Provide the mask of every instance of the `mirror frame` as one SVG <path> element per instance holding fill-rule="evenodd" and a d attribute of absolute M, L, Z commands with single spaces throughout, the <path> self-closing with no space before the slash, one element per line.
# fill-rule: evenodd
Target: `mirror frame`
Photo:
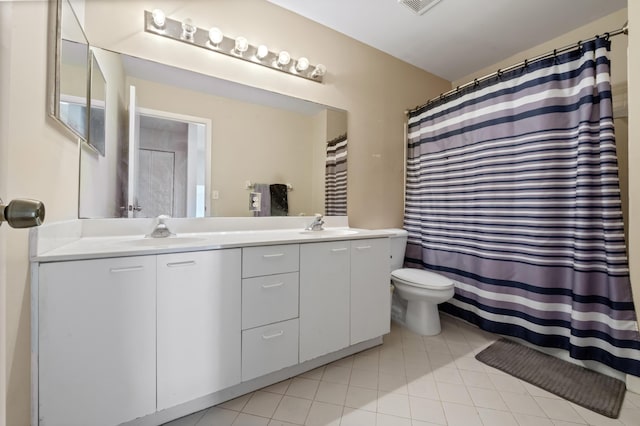
<path fill-rule="evenodd" d="M 78 138 L 82 141 L 86 142 L 88 137 L 90 102 L 89 94 L 90 86 L 90 52 L 88 40 L 82 27 L 69 0 L 48 0 L 48 7 L 49 5 L 47 76 L 47 90 L 48 94 L 47 109 L 48 115 L 52 118 L 74 137 Z M 82 135 L 76 130 L 65 122 L 60 117 L 60 105 L 61 95 L 60 91 L 61 71 L 62 27 L 62 18 L 63 2 L 67 2 L 72 13 L 84 37 L 86 43 L 87 49 L 86 67 L 87 71 L 86 92 L 87 93 L 85 106 L 87 113 L 85 119 L 85 129 L 87 129 L 87 135 Z"/>
<path fill-rule="evenodd" d="M 90 60 L 88 80 L 89 80 L 88 101 L 89 107 L 87 111 L 88 126 L 87 127 L 87 137 L 86 141 L 90 148 L 94 149 L 99 155 L 105 156 L 106 144 L 106 117 L 107 109 L 106 94 L 107 82 L 103 72 L 100 66 L 97 58 L 89 44 L 89 54 Z M 101 137 L 100 141 L 93 140 L 97 134 L 94 128 L 96 122 L 94 119 L 94 112 L 97 107 L 95 102 L 103 102 L 101 109 L 103 110 L 101 126 L 99 130 Z M 94 89 L 97 83 L 101 84 L 104 99 L 97 99 L 94 95 Z"/>

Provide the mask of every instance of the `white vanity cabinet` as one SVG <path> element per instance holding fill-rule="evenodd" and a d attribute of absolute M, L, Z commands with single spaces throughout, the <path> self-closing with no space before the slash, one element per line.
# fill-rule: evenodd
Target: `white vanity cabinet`
<path fill-rule="evenodd" d="M 240 311 L 241 295 L 241 249 L 218 250 L 157 255 L 157 410 L 166 409 L 238 384 L 241 380 L 241 315 Z"/>
<path fill-rule="evenodd" d="M 351 276 L 350 299 L 350 344 L 354 344 L 386 334 L 390 332 L 390 286 L 389 269 L 390 243 L 388 238 L 355 240 L 351 242 Z"/>
<path fill-rule="evenodd" d="M 156 315 L 155 293 L 156 289 L 156 256 L 140 256 L 136 257 L 44 263 L 38 267 L 38 370 L 39 402 L 38 411 L 39 425 L 56 426 L 115 425 L 156 412 L 156 341 L 155 337 Z"/>
<path fill-rule="evenodd" d="M 294 244 L 243 248 L 242 288 L 242 380 L 247 381 L 272 372 L 297 364 L 298 360 L 299 326 L 298 320 L 299 294 L 299 245 Z"/>
<path fill-rule="evenodd" d="M 349 346 L 350 336 L 350 245 L 350 241 L 334 241 L 323 243 L 313 243 L 301 245 L 300 252 L 300 363 L 341 349 Z"/>
<path fill-rule="evenodd" d="M 301 246 L 300 253 L 300 363 L 388 333 L 390 326 L 389 258 L 389 238 L 376 238 L 359 240 L 306 244 Z"/>

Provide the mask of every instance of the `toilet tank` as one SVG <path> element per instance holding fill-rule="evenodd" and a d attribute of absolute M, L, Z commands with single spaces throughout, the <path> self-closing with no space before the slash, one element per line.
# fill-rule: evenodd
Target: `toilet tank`
<path fill-rule="evenodd" d="M 399 269 L 403 267 L 406 245 L 408 236 L 408 232 L 403 229 L 385 229 L 385 231 L 389 232 L 393 235 L 390 236 L 390 254 L 391 258 L 390 267 L 390 272 L 394 270 Z"/>

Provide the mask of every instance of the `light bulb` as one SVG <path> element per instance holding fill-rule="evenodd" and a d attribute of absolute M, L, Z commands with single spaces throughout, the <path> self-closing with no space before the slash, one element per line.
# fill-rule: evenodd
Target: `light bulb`
<path fill-rule="evenodd" d="M 285 51 L 281 51 L 278 55 L 277 61 L 277 65 L 280 66 L 285 66 L 290 63 L 291 58 L 289 53 Z"/>
<path fill-rule="evenodd" d="M 242 37 L 237 37 L 235 41 L 235 52 L 241 56 L 242 54 L 248 50 L 248 42 L 246 38 Z"/>
<path fill-rule="evenodd" d="M 156 28 L 160 29 L 164 27 L 166 17 L 164 13 L 161 9 L 154 9 L 152 12 L 152 17 L 154 25 Z"/>
<path fill-rule="evenodd" d="M 302 57 L 298 59 L 296 63 L 296 70 L 300 72 L 307 70 L 309 66 L 309 61 L 306 57 Z"/>
<path fill-rule="evenodd" d="M 188 18 L 183 21 L 182 26 L 182 38 L 185 40 L 189 41 L 193 41 L 194 39 L 194 35 L 197 29 L 190 18 Z"/>
<path fill-rule="evenodd" d="M 326 72 L 326 68 L 324 65 L 320 64 L 317 64 L 315 68 L 311 75 L 312 78 L 316 78 L 324 76 Z"/>
<path fill-rule="evenodd" d="M 219 28 L 215 27 L 212 27 L 209 31 L 209 37 L 210 43 L 216 47 L 223 41 L 224 37 L 222 32 Z"/>
<path fill-rule="evenodd" d="M 268 49 L 266 45 L 259 45 L 256 52 L 256 57 L 261 60 L 265 58 L 268 54 L 269 53 Z"/>

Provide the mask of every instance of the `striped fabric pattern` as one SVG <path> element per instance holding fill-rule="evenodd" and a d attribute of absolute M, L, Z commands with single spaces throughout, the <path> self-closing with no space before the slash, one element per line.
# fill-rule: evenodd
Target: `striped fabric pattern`
<path fill-rule="evenodd" d="M 541 346 L 567 349 L 575 359 L 597 361 L 623 372 L 640 376 L 640 342 L 629 280 L 619 188 L 610 81 L 609 41 L 599 38 L 568 53 L 545 59 L 503 74 L 442 101 L 432 103 L 413 113 L 409 118 L 406 204 L 404 225 L 409 235 L 405 265 L 437 271 L 456 281 L 455 297 L 440 308 L 467 320 L 489 331 L 520 338 Z"/>
<path fill-rule="evenodd" d="M 325 215 L 337 216 L 347 215 L 347 135 L 345 134 L 327 142 L 325 182 Z"/>

